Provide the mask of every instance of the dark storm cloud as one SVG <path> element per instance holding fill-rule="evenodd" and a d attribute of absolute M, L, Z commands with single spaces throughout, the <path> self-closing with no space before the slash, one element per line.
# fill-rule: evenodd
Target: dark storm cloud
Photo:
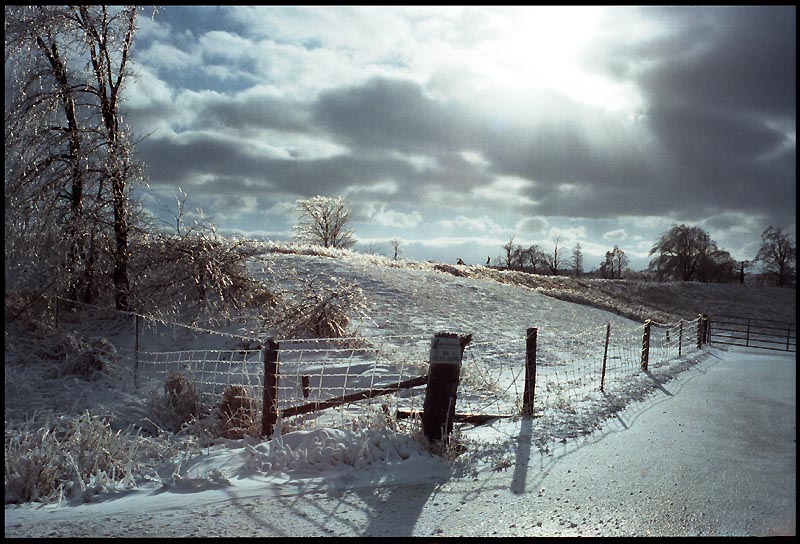
<path fill-rule="evenodd" d="M 384 78 L 374 78 L 363 84 L 335 89 L 321 94 L 314 108 L 315 123 L 351 144 L 363 147 L 374 147 L 420 153 L 435 149 L 439 151 L 460 151 L 474 146 L 476 137 L 482 130 L 459 105 L 441 103 L 425 96 L 421 87 L 413 82 Z"/>
<path fill-rule="evenodd" d="M 318 194 L 331 195 L 343 194 L 353 186 L 369 186 L 380 180 L 394 179 L 402 189 L 397 195 L 383 195 L 385 199 L 399 199 L 411 202 L 417 194 L 416 189 L 429 182 L 444 184 L 453 180 L 473 179 L 475 185 L 479 184 L 476 175 L 469 172 L 469 164 L 452 156 L 450 162 L 434 171 L 421 171 L 408 161 L 378 153 L 362 153 L 312 159 L 275 158 L 257 154 L 238 141 L 225 139 L 206 134 L 197 134 L 189 138 L 146 139 L 137 149 L 151 172 L 157 172 L 158 176 L 151 176 L 150 183 L 154 185 L 175 185 L 187 188 L 193 187 L 204 192 L 219 194 L 223 193 L 249 195 L 259 191 L 275 191 L 307 197 Z"/>
<path fill-rule="evenodd" d="M 502 121 L 471 111 L 459 104 L 442 102 L 426 96 L 422 87 L 412 82 L 377 77 L 361 85 L 337 89 L 322 94 L 314 108 L 316 121 L 335 138 L 343 139 L 351 147 L 393 150 L 427 154 L 438 159 L 439 167 L 425 174 L 424 183 L 437 182 L 447 188 L 465 190 L 487 184 L 493 175 L 511 175 L 539 182 L 528 196 L 537 200 L 547 199 L 558 200 L 558 185 L 564 183 L 590 183 L 595 191 L 625 187 L 649 175 L 647 164 L 628 146 L 615 121 L 593 113 L 589 108 L 561 98 L 560 106 L 573 114 L 560 121 L 529 124 Z M 458 155 L 460 151 L 479 151 L 490 163 L 484 172 Z M 593 116 L 595 125 L 590 132 L 580 123 Z M 581 215 L 596 215 L 587 200 L 588 209 L 580 210 Z M 616 199 L 615 211 L 627 204 Z M 538 213 L 549 212 L 553 209 L 542 206 Z"/>
<path fill-rule="evenodd" d="M 223 95 L 213 99 L 205 99 L 196 113 L 197 118 L 196 125 L 201 128 L 214 128 L 221 127 L 237 129 L 257 128 L 262 129 L 272 129 L 291 132 L 309 132 L 309 120 L 308 103 L 268 96 L 252 95 L 237 99 L 233 99 Z"/>
<path fill-rule="evenodd" d="M 672 178 L 665 172 L 665 182 L 676 189 L 685 189 L 712 208 L 743 210 L 768 214 L 785 221 L 795 214 L 795 145 L 782 130 L 795 128 L 796 62 L 795 8 L 731 8 L 707 8 L 676 12 L 685 15 L 691 14 L 697 19 L 677 36 L 682 42 L 693 46 L 680 49 L 669 59 L 661 58 L 650 68 L 640 73 L 639 82 L 649 103 L 648 114 L 650 125 L 664 149 L 665 156 L 674 166 Z M 653 50 L 644 46 L 630 56 L 637 64 L 646 61 Z M 669 11 L 661 15 L 673 21 L 677 14 Z"/>
<path fill-rule="evenodd" d="M 258 154 L 256 143 L 205 134 L 145 141 L 140 147 L 146 162 L 159 176 L 151 182 L 186 185 L 199 175 L 219 181 L 215 186 L 242 196 L 256 188 L 301 196 L 345 194 L 349 189 L 391 180 L 399 190 L 376 197 L 368 190 L 351 192 L 352 199 L 395 199 L 418 205 L 425 189 L 438 188 L 455 194 L 491 184 L 495 176 L 513 176 L 534 182 L 517 190 L 517 194 L 537 203 L 524 208 L 531 215 L 599 218 L 629 215 L 670 215 L 702 218 L 724 209 L 761 213 L 788 221 L 795 213 L 796 146 L 786 133 L 795 131 L 795 12 L 793 8 L 649 8 L 642 12 L 671 29 L 648 42 L 608 43 L 594 49 L 593 62 L 612 76 L 636 83 L 645 103 L 637 121 L 562 96 L 546 98 L 540 103 L 534 94 L 519 103 L 519 116 L 495 115 L 485 108 L 429 96 L 421 84 L 383 76 L 328 89 L 309 101 L 250 94 L 202 98 L 196 102 L 194 128 L 251 135 L 262 129 L 288 132 L 341 146 L 343 154 L 320 159 Z M 477 152 L 483 161 L 466 161 L 463 151 Z"/>
<path fill-rule="evenodd" d="M 669 60 L 646 72 L 640 80 L 651 97 L 663 105 L 674 107 L 702 106 L 736 113 L 740 115 L 759 114 L 775 117 L 795 117 L 796 98 L 796 8 L 788 7 L 739 7 L 687 8 L 686 14 L 699 19 L 680 33 L 676 38 L 685 44 L 692 44 L 692 48 L 683 54 L 673 54 Z M 667 13 L 664 17 L 674 17 Z"/>

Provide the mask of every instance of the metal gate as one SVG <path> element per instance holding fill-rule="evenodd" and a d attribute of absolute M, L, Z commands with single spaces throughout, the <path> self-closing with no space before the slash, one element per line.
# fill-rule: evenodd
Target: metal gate
<path fill-rule="evenodd" d="M 735 345 L 783 351 L 796 352 L 796 323 L 747 317 L 714 315 L 709 317 L 708 330 L 708 343 Z"/>

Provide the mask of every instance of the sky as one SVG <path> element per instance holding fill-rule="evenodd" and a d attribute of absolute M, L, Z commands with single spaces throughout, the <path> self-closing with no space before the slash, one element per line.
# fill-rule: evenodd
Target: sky
<path fill-rule="evenodd" d="M 390 239 L 401 239 L 401 258 L 482 264 L 502 254 L 502 245 L 510 239 L 525 247 L 535 243 L 550 252 L 557 238 L 566 259 L 580 242 L 586 271 L 597 268 L 614 244 L 626 253 L 634 270 L 647 267 L 648 253 L 660 236 L 679 223 L 701 227 L 737 260 L 754 259 L 767 226 L 781 227 L 796 240 L 796 7 L 614 7 L 356 6 L 352 7 L 168 6 L 141 15 L 132 57 L 136 75 L 125 90 L 125 119 L 139 139 L 137 153 L 145 164 L 149 187 L 140 193 L 148 210 L 168 218 L 180 189 L 188 194 L 187 209 L 201 208 L 223 233 L 288 241 L 297 218 L 296 200 L 317 195 L 346 198 L 352 209 L 356 249 L 391 255 Z"/>

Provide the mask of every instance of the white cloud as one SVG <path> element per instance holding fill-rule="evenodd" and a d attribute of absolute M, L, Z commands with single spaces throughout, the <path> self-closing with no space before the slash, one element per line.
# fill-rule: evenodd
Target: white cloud
<path fill-rule="evenodd" d="M 558 236 L 561 244 L 581 241 L 587 238 L 587 232 L 585 226 L 578 226 L 576 227 L 561 228 L 559 227 L 551 227 L 549 230 L 549 236 L 552 241 Z"/>
<path fill-rule="evenodd" d="M 545 233 L 549 227 L 549 223 L 546 219 L 538 217 L 531 217 L 519 220 L 515 226 L 516 230 L 524 234 L 536 235 Z"/>
<path fill-rule="evenodd" d="M 471 192 L 473 196 L 482 201 L 487 200 L 507 205 L 515 206 L 526 205 L 535 205 L 536 201 L 523 194 L 525 190 L 533 186 L 533 182 L 526 179 L 514 176 L 498 176 L 487 186 L 475 188 Z"/>
<path fill-rule="evenodd" d="M 173 45 L 156 41 L 146 49 L 137 53 L 137 58 L 138 62 L 165 71 L 185 70 L 202 66 L 203 60 L 201 56 L 191 52 L 187 52 Z"/>
<path fill-rule="evenodd" d="M 418 211 L 414 211 L 407 213 L 401 212 L 394 210 L 387 210 L 385 205 L 381 205 L 379 209 L 375 209 L 374 205 L 370 205 L 370 209 L 366 212 L 369 220 L 380 226 L 399 228 L 413 228 L 419 225 L 423 219 L 421 215 Z"/>
<path fill-rule="evenodd" d="M 609 241 L 624 241 L 629 237 L 625 229 L 618 229 L 616 230 L 610 231 L 603 234 L 603 239 Z"/>
<path fill-rule="evenodd" d="M 485 216 L 477 217 L 471 217 L 460 215 L 454 219 L 440 220 L 435 223 L 439 228 L 451 231 L 457 231 L 462 234 L 471 233 L 482 235 L 488 235 L 493 237 L 500 236 L 504 236 L 507 229 L 503 228 L 490 218 Z"/>
<path fill-rule="evenodd" d="M 488 166 L 490 163 L 481 153 L 472 151 L 462 151 L 461 154 L 464 159 L 468 162 L 480 166 Z"/>
<path fill-rule="evenodd" d="M 162 111 L 168 109 L 173 111 L 173 90 L 148 67 L 132 62 L 131 66 L 133 75 L 128 81 L 125 90 L 125 108 L 141 111 L 146 114 L 149 110 L 158 109 Z"/>
<path fill-rule="evenodd" d="M 396 194 L 399 189 L 398 183 L 393 180 L 389 179 L 375 182 L 369 185 L 356 185 L 348 187 L 344 192 L 344 196 L 357 195 L 387 196 Z"/>

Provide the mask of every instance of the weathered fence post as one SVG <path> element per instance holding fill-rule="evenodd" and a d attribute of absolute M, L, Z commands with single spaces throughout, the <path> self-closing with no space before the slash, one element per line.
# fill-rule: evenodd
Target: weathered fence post
<path fill-rule="evenodd" d="M 703 314 L 705 324 L 704 325 L 704 344 L 708 344 L 710 342 L 711 328 L 711 322 L 709 314 Z"/>
<path fill-rule="evenodd" d="M 267 339 L 265 348 L 263 351 L 264 369 L 263 392 L 262 431 L 261 430 L 262 437 L 271 437 L 278 417 L 277 400 L 278 364 L 278 358 L 279 344 L 271 339 Z"/>
<path fill-rule="evenodd" d="M 536 355 L 538 328 L 528 328 L 526 331 L 526 355 L 525 378 L 523 397 L 523 415 L 533 416 L 534 411 L 534 401 L 536 368 Z"/>
<path fill-rule="evenodd" d="M 679 322 L 679 347 L 678 356 L 681 357 L 682 353 L 682 349 L 683 329 L 683 320 L 682 318 Z"/>
<path fill-rule="evenodd" d="M 134 389 L 138 390 L 139 359 L 140 324 L 139 317 L 140 315 L 136 314 L 134 316 L 134 327 L 135 331 L 134 348 Z"/>
<path fill-rule="evenodd" d="M 605 340 L 604 352 L 602 364 L 601 380 L 600 391 L 604 393 L 604 383 L 606 370 L 607 360 L 607 355 L 610 337 L 610 321 L 607 325 Z"/>
<path fill-rule="evenodd" d="M 433 338 L 430 349 L 430 364 L 422 417 L 423 432 L 429 440 L 440 440 L 449 436 L 452 430 L 455 413 L 455 404 L 464 348 L 472 336 L 464 337 L 450 333 L 436 333 Z"/>
<path fill-rule="evenodd" d="M 703 328 L 704 322 L 702 314 L 698 315 L 697 336 L 697 340 L 696 345 L 697 349 L 701 349 L 703 341 Z"/>
<path fill-rule="evenodd" d="M 642 343 L 641 362 L 641 366 L 642 370 L 646 371 L 648 370 L 649 360 L 650 334 L 651 324 L 651 320 L 647 319 L 644 323 L 644 330 Z"/>
<path fill-rule="evenodd" d="M 749 346 L 750 333 L 751 327 L 751 321 L 749 318 L 747 322 L 746 342 L 746 346 Z"/>

